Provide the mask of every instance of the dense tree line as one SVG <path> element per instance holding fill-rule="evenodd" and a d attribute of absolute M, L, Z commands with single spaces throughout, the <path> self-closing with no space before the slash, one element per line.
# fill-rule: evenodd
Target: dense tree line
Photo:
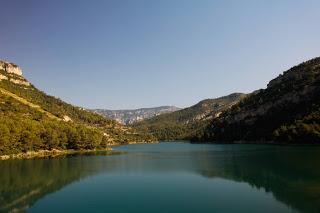
<path fill-rule="evenodd" d="M 0 105 L 0 154 L 10 154 L 28 151 L 36 151 L 46 149 L 46 150 L 57 149 L 87 149 L 106 148 L 108 140 L 103 134 L 103 132 L 97 128 L 89 128 L 85 125 L 48 118 L 46 115 L 16 101 L 12 98 L 0 95 L 1 104 Z"/>
<path fill-rule="evenodd" d="M 310 143 L 319 143 L 320 141 L 320 107 L 317 108 L 319 109 L 306 116 L 301 119 L 297 120 L 291 124 L 283 125 L 279 128 L 273 132 L 273 136 L 276 141 L 285 141 L 289 143 L 301 143 L 305 142 Z"/>

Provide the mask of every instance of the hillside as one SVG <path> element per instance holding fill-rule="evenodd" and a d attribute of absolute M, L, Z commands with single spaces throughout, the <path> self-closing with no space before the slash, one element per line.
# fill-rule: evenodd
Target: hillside
<path fill-rule="evenodd" d="M 161 107 L 148 108 L 144 108 L 128 110 L 117 110 L 97 109 L 93 110 L 93 111 L 110 118 L 115 120 L 121 123 L 126 125 L 135 123 L 136 122 L 151 118 L 159 115 L 176 111 L 181 109 L 174 106 L 159 106 Z"/>
<path fill-rule="evenodd" d="M 142 131 L 146 131 L 150 133 L 155 136 L 159 140 L 164 140 L 185 139 L 189 138 L 192 133 L 198 130 L 203 128 L 207 122 L 214 118 L 219 116 L 223 111 L 229 108 L 247 95 L 240 93 L 235 93 L 230 95 L 214 99 L 208 99 L 204 100 L 193 106 L 174 112 L 157 116 L 134 124 L 132 126 Z"/>
<path fill-rule="evenodd" d="M 105 148 L 110 144 L 135 142 L 151 140 L 151 137 L 138 133 L 131 128 L 121 125 L 117 122 L 87 110 L 64 102 L 39 90 L 23 77 L 21 69 L 15 64 L 0 60 L 0 155 L 17 153 L 31 151 L 59 149 L 73 149 L 77 150 L 82 149 L 101 149 Z"/>
<path fill-rule="evenodd" d="M 284 143 L 320 143 L 320 58 L 315 58 L 292 68 L 270 82 L 266 89 L 262 89 L 250 95 L 217 118 L 212 121 L 203 131 L 198 131 L 193 140 L 202 141 L 230 141 L 274 141 Z"/>

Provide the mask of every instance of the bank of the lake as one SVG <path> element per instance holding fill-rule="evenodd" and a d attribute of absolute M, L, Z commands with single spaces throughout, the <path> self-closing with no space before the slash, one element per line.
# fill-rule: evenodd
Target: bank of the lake
<path fill-rule="evenodd" d="M 47 150 L 29 151 L 12 154 L 2 155 L 0 155 L 0 160 L 21 159 L 41 158 L 46 157 L 56 157 L 64 155 L 87 154 L 94 154 L 92 153 L 98 154 L 102 154 L 100 153 L 107 154 L 119 154 L 119 152 L 118 151 L 114 151 L 112 147 L 115 147 L 123 145 L 134 144 L 159 143 L 159 141 L 156 141 L 152 142 L 130 142 L 126 144 L 110 144 L 108 148 L 98 149 L 82 149 L 78 150 L 72 149 L 55 149 Z"/>
<path fill-rule="evenodd" d="M 64 155 L 84 154 L 92 153 L 96 153 L 107 152 L 111 154 L 113 153 L 112 150 L 112 148 L 107 148 L 106 149 L 102 149 L 82 150 L 75 150 L 71 149 L 63 150 L 56 149 L 48 150 L 30 151 L 18 153 L 16 154 L 2 155 L 0 156 L 0 160 L 22 159 L 38 158 L 49 157 L 56 157 Z"/>

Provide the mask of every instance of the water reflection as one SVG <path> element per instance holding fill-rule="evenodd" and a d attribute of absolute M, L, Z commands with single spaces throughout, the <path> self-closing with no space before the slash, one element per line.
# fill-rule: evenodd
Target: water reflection
<path fill-rule="evenodd" d="M 320 212 L 320 147 L 291 147 L 248 145 L 195 145 L 183 143 L 162 143 L 160 144 L 121 146 L 117 149 L 129 151 L 128 154 L 109 156 L 74 156 L 45 159 L 17 160 L 0 162 L 0 211 L 24 211 L 34 204 L 39 199 L 72 183 L 94 175 L 103 173 L 120 175 L 138 174 L 142 176 L 150 174 L 169 177 L 178 173 L 185 174 L 200 175 L 209 179 L 214 178 L 221 178 L 233 181 L 249 183 L 253 188 L 261 189 L 272 193 L 277 200 L 301 212 Z"/>
<path fill-rule="evenodd" d="M 0 162 L 0 169 L 1 173 L 0 180 L 0 212 L 22 212 L 26 210 L 31 206 L 39 199 L 48 194 L 58 190 L 71 183 L 79 180 L 84 177 L 92 175 L 100 171 L 104 168 L 104 164 L 101 159 L 92 157 L 89 161 L 87 156 L 71 156 L 67 157 L 62 157 L 43 159 L 13 160 Z"/>

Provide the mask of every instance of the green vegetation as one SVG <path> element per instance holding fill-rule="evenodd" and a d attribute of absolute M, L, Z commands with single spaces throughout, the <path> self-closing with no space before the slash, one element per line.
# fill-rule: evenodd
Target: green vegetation
<path fill-rule="evenodd" d="M 247 95 L 239 93 L 235 93 L 230 95 L 223 97 L 215 99 L 210 99 L 204 100 L 193 106 L 185 109 L 161 115 L 133 124 L 132 126 L 144 132 L 150 132 L 153 136 L 159 140 L 166 140 L 187 139 L 196 132 L 198 132 L 206 126 L 210 119 L 219 115 L 223 111 L 229 108 Z"/>
<path fill-rule="evenodd" d="M 269 83 L 267 89 L 257 91 L 247 97 L 217 118 L 212 121 L 206 128 L 194 134 L 193 140 L 198 141 L 230 141 L 274 141 L 282 143 L 320 143 L 320 118 L 319 114 L 320 110 L 320 58 L 315 58 L 292 68 L 273 80 Z"/>
<path fill-rule="evenodd" d="M 273 137 L 278 141 L 285 141 L 289 143 L 297 143 L 301 142 L 314 143 L 319 143 L 320 139 L 320 109 L 319 105 L 317 110 L 313 112 L 299 120 L 297 120 L 291 124 L 282 126 L 273 132 Z"/>
<path fill-rule="evenodd" d="M 76 150 L 93 149 L 105 149 L 110 144 L 148 141 L 152 140 L 152 137 L 143 133 L 138 133 L 131 128 L 125 127 L 110 119 L 105 118 L 102 116 L 84 109 L 70 105 L 54 97 L 46 95 L 45 93 L 40 91 L 32 85 L 28 86 L 23 84 L 12 83 L 9 79 L 14 78 L 21 79 L 22 77 L 7 73 L 3 70 L 0 70 L 0 74 L 8 77 L 8 80 L 0 80 L 0 155 L 10 154 L 14 154 L 22 152 L 33 151 L 59 149 L 72 149 Z"/>
<path fill-rule="evenodd" d="M 80 150 L 85 149 L 104 149 L 110 144 L 163 140 L 190 139 L 196 141 L 215 141 L 222 142 L 245 141 L 274 141 L 284 143 L 320 143 L 320 58 L 315 58 L 292 68 L 270 82 L 267 89 L 260 90 L 248 95 L 237 93 L 215 99 L 204 100 L 189 108 L 158 116 L 134 124 L 130 127 L 124 126 L 112 120 L 82 108 L 73 106 L 40 91 L 32 85 L 10 80 L 26 81 L 23 77 L 13 74 L 9 74 L 4 70 L 0 70 L 0 75 L 5 76 L 0 82 L 0 155 L 32 151 L 59 149 L 63 150 L 68 149 Z"/>

